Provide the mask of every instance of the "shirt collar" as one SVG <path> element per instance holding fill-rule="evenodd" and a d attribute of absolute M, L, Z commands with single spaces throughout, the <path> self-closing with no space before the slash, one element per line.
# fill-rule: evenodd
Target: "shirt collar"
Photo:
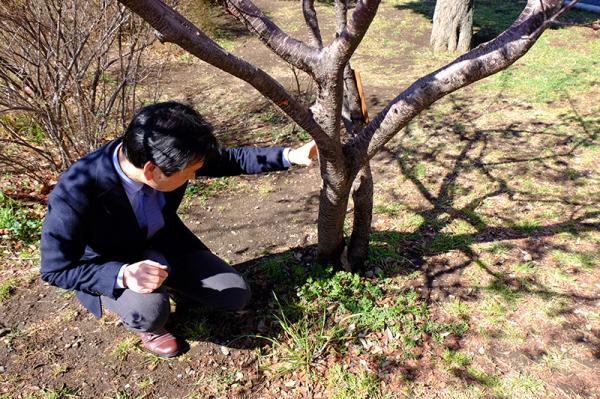
<path fill-rule="evenodd" d="M 113 165 L 120 179 L 125 190 L 129 194 L 135 194 L 141 190 L 144 185 L 143 183 L 134 181 L 125 174 L 122 169 L 119 162 L 118 158 L 118 154 L 123 144 L 119 144 L 116 148 L 114 152 L 112 157 Z"/>

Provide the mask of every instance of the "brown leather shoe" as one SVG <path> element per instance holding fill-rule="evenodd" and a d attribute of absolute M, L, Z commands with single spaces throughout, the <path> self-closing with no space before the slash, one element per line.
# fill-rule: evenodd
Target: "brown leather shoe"
<path fill-rule="evenodd" d="M 142 347 L 147 350 L 160 357 L 169 358 L 176 356 L 179 352 L 177 341 L 175 337 L 165 329 L 154 332 L 148 332 L 138 333 L 138 335 L 142 341 Z"/>

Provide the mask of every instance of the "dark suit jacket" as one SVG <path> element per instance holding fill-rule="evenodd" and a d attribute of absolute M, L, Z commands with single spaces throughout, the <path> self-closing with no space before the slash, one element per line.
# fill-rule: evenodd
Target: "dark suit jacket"
<path fill-rule="evenodd" d="M 41 243 L 41 276 L 43 280 L 62 288 L 77 291 L 77 298 L 97 317 L 101 316 L 100 294 L 114 299 L 123 291 L 114 287 L 118 272 L 123 264 L 140 261 L 142 252 L 150 246 L 163 253 L 167 258 L 181 250 L 205 249 L 204 244 L 185 226 L 176 213 L 186 189 L 185 185 L 172 192 L 165 193 L 166 202 L 163 209 L 165 226 L 150 239 L 146 239 L 145 234 L 139 226 L 128 199 L 112 161 L 112 155 L 120 140 L 115 140 L 79 160 L 64 173 L 49 197 L 47 214 L 43 225 Z M 198 171 L 198 175 L 209 176 L 224 176 L 284 169 L 282 157 L 282 148 L 265 149 L 243 147 L 229 150 L 222 150 Z"/>

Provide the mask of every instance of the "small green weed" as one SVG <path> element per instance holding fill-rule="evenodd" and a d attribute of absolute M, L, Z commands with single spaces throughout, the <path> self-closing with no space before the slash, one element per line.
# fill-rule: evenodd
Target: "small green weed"
<path fill-rule="evenodd" d="M 488 250 L 491 253 L 498 256 L 507 256 L 512 248 L 512 245 L 502 242 L 497 242 L 493 244 L 492 244 Z"/>
<path fill-rule="evenodd" d="M 72 299 L 75 295 L 75 292 L 71 290 L 67 290 L 59 288 L 58 291 L 59 295 L 64 299 L 68 300 Z"/>
<path fill-rule="evenodd" d="M 512 227 L 524 233 L 528 234 L 532 234 L 539 230 L 540 228 L 540 224 L 538 221 L 534 220 L 523 220 L 515 223 L 514 223 Z"/>
<path fill-rule="evenodd" d="M 355 373 L 345 370 L 337 363 L 333 368 L 329 370 L 327 377 L 327 382 L 330 399 L 362 399 L 375 397 L 380 392 L 380 381 L 377 375 L 366 370 L 362 370 Z"/>
<path fill-rule="evenodd" d="M 188 54 L 187 52 L 178 57 L 181 62 L 188 63 L 188 64 L 192 62 L 193 58 L 193 57 L 189 52 Z"/>
<path fill-rule="evenodd" d="M 377 214 L 385 214 L 391 216 L 395 216 L 399 215 L 401 211 L 405 208 L 402 204 L 396 203 L 390 203 L 386 204 L 380 205 L 375 205 L 373 209 L 373 212 Z"/>
<path fill-rule="evenodd" d="M 139 341 L 136 337 L 129 337 L 119 343 L 115 348 L 112 353 L 114 357 L 121 361 L 125 360 L 130 352 L 138 347 Z"/>
<path fill-rule="evenodd" d="M 552 256 L 559 262 L 564 266 L 580 268 L 587 269 L 591 269 L 599 265 L 600 265 L 600 261 L 598 258 L 598 253 L 590 252 L 568 252 L 560 250 L 556 250 L 552 252 Z"/>
<path fill-rule="evenodd" d="M 499 377 L 495 375 L 487 373 L 486 372 L 475 367 L 468 367 L 467 372 L 469 376 L 482 385 L 488 388 L 493 388 L 491 389 L 498 388 L 500 385 L 501 381 Z"/>
<path fill-rule="evenodd" d="M 205 338 L 210 337 L 211 331 L 210 325 L 206 320 L 199 318 L 195 317 L 185 321 L 179 328 L 179 333 L 183 336 L 192 341 L 197 341 Z"/>
<path fill-rule="evenodd" d="M 36 214 L 37 208 L 27 207 L 20 203 L 11 199 L 0 191 L 0 230 L 7 230 L 10 238 L 22 241 L 27 244 L 33 243 L 39 240 L 41 231 L 42 221 L 40 214 Z"/>
<path fill-rule="evenodd" d="M 434 238 L 425 249 L 427 253 L 436 254 L 447 252 L 451 250 L 460 249 L 468 249 L 471 244 L 473 243 L 473 239 L 471 235 L 463 234 L 453 234 L 439 233 Z"/>
<path fill-rule="evenodd" d="M 286 315 L 278 301 L 277 300 L 280 310 L 280 316 L 275 316 L 284 333 L 283 339 L 279 339 L 264 337 L 260 337 L 269 341 L 273 344 L 272 352 L 269 356 L 268 368 L 282 374 L 295 370 L 300 369 L 306 370 L 308 375 L 314 362 L 320 357 L 335 343 L 343 339 L 343 330 L 338 327 L 326 328 L 327 315 L 324 309 L 320 318 L 313 318 L 305 315 L 299 320 L 295 322 L 291 322 Z"/>
<path fill-rule="evenodd" d="M 544 382 L 536 376 L 525 372 L 526 373 L 518 373 L 517 375 L 503 378 L 501 384 L 504 391 L 508 397 L 529 398 L 534 398 L 545 397 L 546 390 Z"/>
<path fill-rule="evenodd" d="M 468 305 L 464 302 L 457 298 L 454 299 L 454 300 L 445 306 L 446 311 L 451 315 L 457 318 L 467 320 L 471 312 Z"/>
<path fill-rule="evenodd" d="M 75 398 L 79 396 L 79 389 L 71 388 L 63 384 L 60 388 L 56 389 L 45 389 L 40 399 L 68 399 Z"/>
<path fill-rule="evenodd" d="M 145 358 L 144 363 L 149 370 L 155 370 L 162 361 L 166 360 L 158 356 L 153 353 L 147 352 L 145 352 L 144 355 Z"/>
<path fill-rule="evenodd" d="M 457 368 L 461 369 L 466 367 L 471 364 L 472 358 L 467 354 L 447 349 L 445 349 L 442 355 L 443 362 L 451 369 L 455 369 Z"/>
<path fill-rule="evenodd" d="M 14 292 L 17 285 L 17 279 L 13 278 L 9 278 L 4 281 L 0 283 L 0 303 L 8 299 Z"/>
<path fill-rule="evenodd" d="M 8 334 L 4 336 L 3 340 L 6 345 L 8 349 L 12 350 L 13 348 L 12 343 L 13 345 L 14 340 L 18 338 L 23 337 L 26 335 L 24 331 L 17 329 L 12 329 Z"/>
<path fill-rule="evenodd" d="M 150 377 L 148 377 L 137 383 L 137 387 L 142 390 L 143 390 L 152 386 L 156 382 Z"/>
<path fill-rule="evenodd" d="M 70 366 L 63 364 L 55 364 L 53 368 L 53 373 L 54 377 L 57 377 L 68 372 L 71 369 Z"/>
<path fill-rule="evenodd" d="M 569 369 L 571 365 L 572 361 L 567 357 L 565 352 L 557 349 L 550 349 L 543 357 L 543 361 L 548 368 L 553 371 L 565 371 Z"/>
<path fill-rule="evenodd" d="M 520 263 L 513 264 L 511 267 L 512 270 L 520 275 L 525 276 L 530 276 L 534 274 L 536 269 L 535 265 L 531 262 L 518 262 Z"/>
<path fill-rule="evenodd" d="M 264 260 L 259 264 L 259 268 L 265 271 L 270 281 L 279 282 L 283 282 L 288 279 L 289 274 L 286 265 L 291 259 L 291 255 L 285 255 L 283 256 L 269 257 Z"/>

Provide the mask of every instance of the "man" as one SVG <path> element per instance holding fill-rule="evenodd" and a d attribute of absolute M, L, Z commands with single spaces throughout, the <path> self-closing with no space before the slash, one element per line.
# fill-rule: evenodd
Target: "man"
<path fill-rule="evenodd" d="M 312 142 L 297 149 L 244 147 L 227 150 L 219 149 L 210 125 L 190 107 L 173 101 L 146 106 L 136 114 L 122 138 L 112 141 L 73 164 L 62 176 L 49 197 L 47 213 L 42 230 L 41 251 L 41 276 L 43 280 L 62 288 L 76 291 L 78 299 L 97 317 L 102 317 L 102 306 L 117 314 L 125 326 L 139 335 L 144 348 L 162 357 L 171 357 L 178 354 L 177 340 L 164 328 L 169 316 L 169 297 L 166 289 L 192 302 L 222 309 L 235 310 L 243 308 L 249 302 L 250 290 L 245 281 L 232 267 L 212 253 L 180 220 L 176 212 L 183 197 L 188 180 L 196 176 L 224 176 L 286 169 L 291 164 L 309 165 L 317 150 Z"/>

